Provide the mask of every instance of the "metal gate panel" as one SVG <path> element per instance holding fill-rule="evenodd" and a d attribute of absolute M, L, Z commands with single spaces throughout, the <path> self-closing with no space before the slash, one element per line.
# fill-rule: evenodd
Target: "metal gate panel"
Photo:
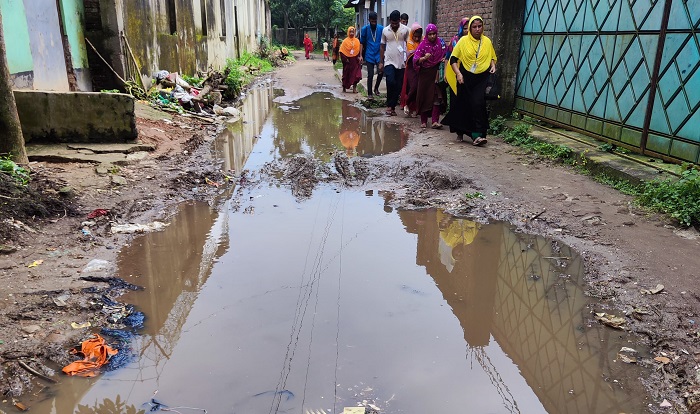
<path fill-rule="evenodd" d="M 644 153 L 649 152 L 666 158 L 698 163 L 700 152 L 700 40 L 700 0 L 526 0 L 525 18 L 516 89 L 516 109 L 526 113 L 581 130 Z"/>

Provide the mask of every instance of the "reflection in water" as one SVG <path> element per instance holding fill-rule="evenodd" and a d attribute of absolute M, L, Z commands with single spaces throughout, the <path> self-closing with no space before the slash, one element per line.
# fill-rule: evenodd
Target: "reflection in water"
<path fill-rule="evenodd" d="M 384 120 L 368 117 L 364 111 L 347 101 L 331 98 L 331 94 L 317 93 L 302 99 L 294 105 L 281 105 L 273 103 L 275 92 L 269 85 L 251 90 L 241 109 L 243 115 L 241 121 L 227 125 L 215 142 L 215 149 L 224 161 L 224 170 L 232 170 L 240 174 L 261 135 L 272 136 L 272 145 L 269 149 L 268 156 L 287 158 L 304 152 L 324 161 L 329 161 L 334 152 L 342 150 L 350 156 L 375 156 L 398 151 L 407 144 L 407 133 L 396 125 L 387 124 Z"/>
<path fill-rule="evenodd" d="M 275 93 L 271 86 L 265 85 L 250 90 L 240 109 L 243 117 L 237 122 L 227 124 L 215 142 L 215 150 L 224 163 L 223 167 L 224 171 L 233 171 L 237 174 L 240 174 L 260 135 L 270 110 Z"/>
<path fill-rule="evenodd" d="M 503 407 L 509 412 L 531 412 L 525 407 L 519 407 L 508 386 L 508 378 L 501 375 L 489 356 L 489 346 L 492 340 L 512 359 L 548 413 L 619 413 L 634 407 L 640 411 L 644 405 L 622 390 L 612 388 L 602 378 L 603 371 L 611 371 L 610 361 L 620 346 L 611 339 L 607 330 L 583 328 L 589 311 L 579 280 L 584 271 L 580 256 L 566 246 L 561 246 L 541 238 L 512 232 L 504 225 L 481 225 L 469 220 L 450 217 L 439 211 L 418 212 L 399 211 L 407 231 L 418 234 L 416 263 L 422 265 L 435 280 L 444 298 L 460 322 L 467 345 L 467 358 L 478 363 L 487 374 L 502 400 Z"/>
<path fill-rule="evenodd" d="M 158 397 L 171 406 L 205 407 L 209 412 L 302 412 L 306 409 L 336 413 L 365 399 L 373 401 L 386 413 L 458 412 L 491 413 L 559 413 L 586 414 L 642 411 L 642 403 L 602 380 L 611 371 L 617 345 L 609 330 L 586 328 L 587 304 L 578 282 L 584 266 L 574 251 L 541 238 L 515 233 L 503 224 L 482 225 L 435 211 L 395 211 L 385 206 L 384 196 L 323 187 L 310 199 L 300 204 L 285 190 L 271 185 L 241 188 L 240 208 L 215 211 L 205 204 L 186 204 L 165 231 L 138 238 L 120 254 L 120 276 L 147 289 L 143 292 L 131 293 L 124 298 L 148 315 L 142 337 L 133 344 L 140 359 L 127 367 L 92 380 L 65 378 L 56 397 L 31 406 L 34 413 L 70 413 L 76 406 L 120 398 L 129 405 L 142 406 L 158 389 Z M 240 127 L 251 130 L 224 138 L 222 148 L 231 169 L 259 167 L 272 156 L 285 157 L 299 151 L 327 157 L 329 150 L 348 150 L 357 155 L 403 146 L 401 139 L 384 141 L 392 128 L 368 118 L 346 103 L 316 94 L 298 101 L 298 108 L 274 107 L 267 121 L 249 120 Z M 258 91 L 258 106 L 269 103 L 269 90 Z"/>
<path fill-rule="evenodd" d="M 335 151 L 343 150 L 350 156 L 373 156 L 396 152 L 406 145 L 408 134 L 396 125 L 389 125 L 383 120 L 368 117 L 366 113 L 348 101 L 331 98 L 331 94 L 317 93 L 299 100 L 294 106 L 282 105 L 273 110 L 272 119 L 276 130 L 273 137 L 275 150 L 274 156 L 288 157 L 303 153 L 308 153 L 321 160 L 328 161 Z"/>

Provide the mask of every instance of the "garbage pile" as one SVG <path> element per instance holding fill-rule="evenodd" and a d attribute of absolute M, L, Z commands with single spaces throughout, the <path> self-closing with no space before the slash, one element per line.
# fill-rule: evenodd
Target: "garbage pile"
<path fill-rule="evenodd" d="M 215 116 L 236 117 L 240 116 L 240 112 L 234 107 L 224 107 L 222 103 L 227 95 L 228 87 L 225 83 L 231 69 L 227 67 L 223 72 L 211 69 L 206 73 L 200 73 L 200 77 L 188 77 L 190 82 L 177 72 L 169 72 L 165 70 L 161 70 L 153 74 L 154 86 L 148 94 L 152 103 L 166 110 L 170 109 L 178 112 L 189 111 L 200 116 L 211 117 Z"/>

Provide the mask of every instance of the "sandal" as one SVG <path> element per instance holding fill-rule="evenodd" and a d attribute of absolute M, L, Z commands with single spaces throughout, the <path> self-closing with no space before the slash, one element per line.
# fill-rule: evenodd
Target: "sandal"
<path fill-rule="evenodd" d="M 434 129 L 440 129 L 444 126 L 441 124 L 436 122 L 432 124 L 431 128 Z"/>
<path fill-rule="evenodd" d="M 422 124 L 421 125 L 421 129 L 426 129 L 427 127 L 428 126 L 424 123 Z"/>
<path fill-rule="evenodd" d="M 480 138 L 476 138 L 473 143 L 474 146 L 479 146 L 483 145 L 487 143 L 487 139 L 482 137 L 478 137 Z"/>
<path fill-rule="evenodd" d="M 397 115 L 396 111 L 390 108 L 386 110 L 385 113 L 386 116 L 395 116 Z"/>

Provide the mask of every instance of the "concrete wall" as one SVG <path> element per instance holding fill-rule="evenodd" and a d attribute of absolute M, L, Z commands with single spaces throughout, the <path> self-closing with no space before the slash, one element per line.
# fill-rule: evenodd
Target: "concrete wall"
<path fill-rule="evenodd" d="M 463 17 L 480 16 L 484 19 L 485 34 L 492 40 L 498 59 L 498 71 L 501 83 L 501 99 L 492 103 L 492 115 L 509 114 L 514 107 L 515 87 L 522 34 L 522 29 L 525 6 L 525 0 L 481 0 L 468 2 L 464 0 L 435 0 L 436 23 L 438 27 L 440 36 L 447 40 L 456 34 L 460 22 Z"/>
<path fill-rule="evenodd" d="M 381 5 L 382 13 L 382 24 L 387 25 L 389 14 L 394 10 L 398 10 L 402 13 L 407 13 L 409 16 L 408 26 L 410 27 L 414 22 L 418 22 L 423 28 L 429 23 L 431 23 L 431 0 L 385 0 L 385 4 Z"/>
<path fill-rule="evenodd" d="M 137 135 L 134 110 L 135 102 L 132 96 L 124 94 L 106 94 L 89 92 L 71 93 L 59 93 L 43 91 L 18 91 L 14 93 L 25 142 L 113 142 L 125 142 L 136 139 Z"/>
<path fill-rule="evenodd" d="M 199 70 L 204 71 L 211 67 L 219 69 L 224 67 L 228 58 L 236 58 L 245 51 L 256 52 L 260 36 L 270 37 L 270 10 L 265 0 L 100 0 L 100 7 L 103 18 L 102 33 L 94 33 L 100 40 L 99 50 L 109 56 L 115 70 L 123 76 L 128 70 L 131 58 L 128 50 L 124 49 L 121 54 L 115 54 L 123 45 L 121 33 L 126 37 L 140 69 L 141 77 L 148 86 L 154 71 L 163 70 L 193 75 Z"/>
<path fill-rule="evenodd" d="M 37 89 L 61 91 L 69 91 L 71 86 L 70 77 L 75 74 L 77 89 L 87 91 L 91 90 L 91 86 L 82 26 L 83 14 L 82 0 L 62 0 L 58 3 L 54 0 L 0 0 L 0 10 L 2 14 L 8 61 L 11 78 L 16 89 Z"/>
<path fill-rule="evenodd" d="M 83 91 L 92 91 L 92 84 L 88 64 L 84 30 L 84 13 L 83 0 L 60 0 L 61 10 L 61 17 L 63 22 L 64 32 L 70 48 L 70 59 L 76 78 L 78 90 Z"/>

